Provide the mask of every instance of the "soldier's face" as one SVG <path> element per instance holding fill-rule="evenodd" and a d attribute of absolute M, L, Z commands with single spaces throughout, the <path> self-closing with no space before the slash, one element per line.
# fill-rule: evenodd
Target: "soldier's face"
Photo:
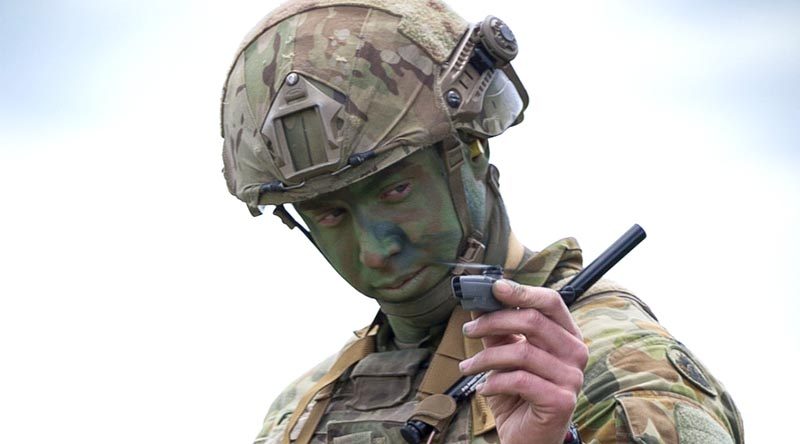
<path fill-rule="evenodd" d="M 410 301 L 430 289 L 447 274 L 449 268 L 439 262 L 454 262 L 462 233 L 450 195 L 445 174 L 437 152 L 433 149 L 423 149 L 397 164 L 372 177 L 367 178 L 345 188 L 296 205 L 298 211 L 307 224 L 317 244 L 333 266 L 351 285 L 363 293 L 379 300 L 398 302 Z"/>

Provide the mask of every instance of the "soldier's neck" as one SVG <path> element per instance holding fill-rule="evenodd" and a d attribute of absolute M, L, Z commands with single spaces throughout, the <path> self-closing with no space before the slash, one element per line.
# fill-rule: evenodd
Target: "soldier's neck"
<path fill-rule="evenodd" d="M 437 336 L 441 334 L 457 302 L 454 297 L 438 299 L 440 303 L 429 311 L 420 315 L 411 316 L 396 314 L 390 314 L 384 311 L 395 338 L 398 343 L 403 344 L 412 344 L 419 343 L 424 340 L 438 342 Z M 439 298 L 431 298 L 435 300 Z"/>

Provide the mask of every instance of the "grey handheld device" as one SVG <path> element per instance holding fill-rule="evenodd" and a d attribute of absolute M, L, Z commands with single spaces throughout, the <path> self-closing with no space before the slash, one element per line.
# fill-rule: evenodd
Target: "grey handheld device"
<path fill-rule="evenodd" d="M 612 267 L 642 241 L 646 237 L 646 233 L 638 224 L 634 224 L 631 228 L 590 264 L 581 271 L 566 285 L 559 292 L 566 305 L 570 306 L 579 296 L 595 283 Z M 452 278 L 451 285 L 453 293 L 465 310 L 488 312 L 499 310 L 505 307 L 495 299 L 492 293 L 492 284 L 503 277 L 503 270 L 501 266 L 484 266 L 482 274 L 476 275 L 457 276 Z"/>

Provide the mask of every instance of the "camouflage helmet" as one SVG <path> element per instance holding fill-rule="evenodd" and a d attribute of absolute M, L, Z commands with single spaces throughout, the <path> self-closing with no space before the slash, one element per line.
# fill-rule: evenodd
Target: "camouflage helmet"
<path fill-rule="evenodd" d="M 491 16 L 476 25 L 469 25 L 439 0 L 299 0 L 286 3 L 263 19 L 244 40 L 229 71 L 223 93 L 221 113 L 224 171 L 229 191 L 247 204 L 253 215 L 259 215 L 264 205 L 278 205 L 302 201 L 340 188 L 369 176 L 425 147 L 447 141 L 451 166 L 459 164 L 463 144 L 496 136 L 520 120 L 529 98 L 509 63 L 518 52 L 515 37 L 503 22 Z"/>

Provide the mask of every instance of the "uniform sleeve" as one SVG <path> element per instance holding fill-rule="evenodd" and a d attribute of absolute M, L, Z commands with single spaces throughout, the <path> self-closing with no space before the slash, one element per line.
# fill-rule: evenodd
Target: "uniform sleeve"
<path fill-rule="evenodd" d="M 599 291 L 593 287 L 593 294 L 573 305 L 572 313 L 581 329 L 590 354 L 584 377 L 584 384 L 573 419 L 579 427 L 584 443 L 702 443 L 713 444 L 743 443 L 743 431 L 740 415 L 728 393 L 691 352 L 659 325 L 647 307 L 631 294 L 610 283 L 601 282 Z"/>
<path fill-rule="evenodd" d="M 275 400 L 270 407 L 263 423 L 262 429 L 253 442 L 257 444 L 276 444 L 280 443 L 286 426 L 300 399 L 316 382 L 324 376 L 333 364 L 335 356 L 332 356 L 316 366 L 308 372 L 296 380 L 285 389 Z"/>

